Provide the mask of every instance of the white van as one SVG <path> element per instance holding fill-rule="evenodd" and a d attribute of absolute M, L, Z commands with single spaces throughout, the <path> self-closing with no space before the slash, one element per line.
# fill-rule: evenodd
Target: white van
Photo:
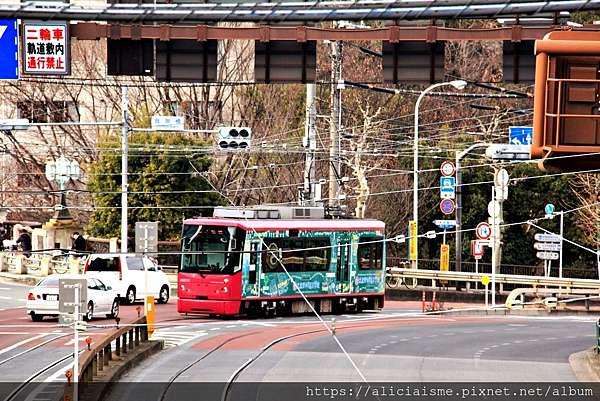
<path fill-rule="evenodd" d="M 156 263 L 146 256 L 142 256 L 133 254 L 117 255 L 111 254 L 91 254 L 86 261 L 85 268 L 85 276 L 94 277 L 99 279 L 113 288 L 123 297 L 128 304 L 132 304 L 137 300 L 141 300 L 147 295 L 151 295 L 155 297 L 158 303 L 167 303 L 170 295 L 170 285 L 167 276 Z M 144 291 L 147 284 L 147 293 Z"/>

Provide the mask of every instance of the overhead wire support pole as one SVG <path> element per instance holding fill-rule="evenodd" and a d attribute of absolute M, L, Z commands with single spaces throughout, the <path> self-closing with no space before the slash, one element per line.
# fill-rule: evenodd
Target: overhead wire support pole
<path fill-rule="evenodd" d="M 315 167 L 316 139 L 316 106 L 315 102 L 316 94 L 316 84 L 306 84 L 306 104 L 305 147 L 307 150 L 305 158 L 304 185 L 301 201 L 303 206 L 316 206 L 315 182 L 316 176 Z"/>
<path fill-rule="evenodd" d="M 464 150 L 456 153 L 455 161 L 456 175 L 456 218 L 455 255 L 455 271 L 462 271 L 462 169 L 461 160 L 472 151 L 478 148 L 486 148 L 490 146 L 490 144 L 484 143 L 477 143 L 470 146 Z"/>
<path fill-rule="evenodd" d="M 342 49 L 342 44 L 339 40 L 331 43 L 331 82 L 330 87 L 331 95 L 330 136 L 330 146 L 329 183 L 329 206 L 336 209 L 339 205 L 339 178 L 341 174 L 340 167 L 341 167 L 340 156 L 340 129 L 341 111 L 340 96 L 338 87 L 338 83 L 341 79 Z"/>
<path fill-rule="evenodd" d="M 121 162 L 122 166 L 121 177 L 121 253 L 128 253 L 128 193 L 127 195 L 128 187 L 128 135 L 129 131 L 128 122 L 128 88 L 124 86 L 121 88 L 122 92 L 122 121 L 121 144 L 122 158 Z"/>
<path fill-rule="evenodd" d="M 417 99 L 415 106 L 414 119 L 413 157 L 413 219 L 415 223 L 417 232 L 419 227 L 418 220 L 419 216 L 418 211 L 418 185 L 419 163 L 418 159 L 419 139 L 419 110 L 420 104 L 424 97 L 430 92 L 439 87 L 448 85 L 453 87 L 456 89 L 461 90 L 465 88 L 467 84 L 464 80 L 455 80 L 448 82 L 444 82 L 431 85 L 422 91 Z M 418 255 L 412 263 L 414 269 L 418 269 Z M 418 243 L 418 237 L 410 239 Z M 418 254 L 418 244 L 417 246 L 417 256 Z"/>

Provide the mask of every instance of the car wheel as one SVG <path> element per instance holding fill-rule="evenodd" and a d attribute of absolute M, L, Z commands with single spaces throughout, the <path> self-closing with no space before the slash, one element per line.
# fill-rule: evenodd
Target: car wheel
<path fill-rule="evenodd" d="M 168 302 L 170 294 L 169 293 L 169 287 L 165 285 L 161 288 L 158 298 L 158 303 L 162 304 L 166 304 Z"/>
<path fill-rule="evenodd" d="M 42 315 L 36 314 L 33 312 L 32 311 L 31 316 L 32 321 L 36 322 L 40 322 L 42 321 L 44 316 Z"/>
<path fill-rule="evenodd" d="M 107 318 L 114 318 L 118 317 L 119 313 L 119 304 L 118 299 L 115 299 L 111 307 L 111 313 L 107 314 Z"/>
<path fill-rule="evenodd" d="M 86 321 L 91 321 L 93 317 L 93 303 L 90 301 L 87 306 L 87 309 L 84 315 L 83 319 Z"/>
<path fill-rule="evenodd" d="M 126 300 L 128 304 L 132 304 L 135 302 L 136 298 L 136 292 L 135 287 L 131 286 L 127 289 L 126 298 Z"/>

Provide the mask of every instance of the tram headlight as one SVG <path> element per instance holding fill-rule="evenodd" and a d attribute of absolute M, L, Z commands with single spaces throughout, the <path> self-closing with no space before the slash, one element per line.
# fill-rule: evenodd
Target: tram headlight
<path fill-rule="evenodd" d="M 230 281 L 228 280 L 230 279 L 226 278 L 222 281 L 226 284 Z"/>
<path fill-rule="evenodd" d="M 228 288 L 227 287 L 223 287 L 222 290 L 223 293 L 228 293 Z"/>

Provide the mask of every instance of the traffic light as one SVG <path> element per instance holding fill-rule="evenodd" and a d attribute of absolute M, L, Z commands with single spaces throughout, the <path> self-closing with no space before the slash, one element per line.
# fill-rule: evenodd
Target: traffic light
<path fill-rule="evenodd" d="M 252 133 L 250 128 L 244 127 L 220 127 L 218 131 L 217 146 L 218 144 L 219 149 L 226 150 L 243 150 L 250 147 Z"/>

